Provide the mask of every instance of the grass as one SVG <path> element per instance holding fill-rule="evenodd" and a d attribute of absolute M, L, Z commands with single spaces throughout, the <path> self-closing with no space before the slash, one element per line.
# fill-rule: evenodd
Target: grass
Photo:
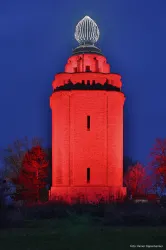
<path fill-rule="evenodd" d="M 5 250 L 14 250 L 12 249 L 21 250 L 82 250 L 105 250 L 110 249 L 117 250 L 123 250 L 135 248 L 139 245 L 163 245 L 162 249 L 166 249 L 166 228 L 147 227 L 143 228 L 135 227 L 117 227 L 103 226 L 99 223 L 94 223 L 86 216 L 74 216 L 71 218 L 43 220 L 34 220 L 26 221 L 24 228 L 18 228 L 8 229 L 0 231 L 0 249 Z M 129 245 L 135 245 L 136 247 L 132 247 Z"/>

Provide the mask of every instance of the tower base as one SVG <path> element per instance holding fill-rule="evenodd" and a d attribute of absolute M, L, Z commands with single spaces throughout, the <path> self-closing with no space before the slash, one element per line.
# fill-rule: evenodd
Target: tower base
<path fill-rule="evenodd" d="M 49 200 L 53 201 L 57 201 L 60 200 L 69 203 L 74 203 L 78 202 L 83 203 L 93 203 L 106 202 L 106 203 L 117 200 L 122 200 L 125 198 L 126 194 L 126 187 L 107 187 L 109 186 L 101 187 L 70 187 L 66 186 L 68 187 L 60 186 L 62 187 L 51 187 L 50 193 L 49 196 Z"/>

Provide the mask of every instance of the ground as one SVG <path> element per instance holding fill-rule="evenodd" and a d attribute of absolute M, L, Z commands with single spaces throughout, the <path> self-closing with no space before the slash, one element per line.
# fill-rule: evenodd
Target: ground
<path fill-rule="evenodd" d="M 144 245 L 146 249 L 153 249 L 145 245 L 147 245 L 163 245 L 163 248 L 157 247 L 157 249 L 166 249 L 166 228 L 146 228 L 148 227 L 142 228 L 125 227 L 123 228 L 106 226 L 102 226 L 99 224 L 95 224 L 89 223 L 88 218 L 80 217 L 76 217 L 72 220 L 66 219 L 61 219 L 33 221 L 27 221 L 26 228 L 8 229 L 0 231 L 0 249 L 5 250 L 10 250 L 14 249 L 19 250 L 65 250 L 72 250 L 76 249 L 81 250 L 100 250 L 111 249 L 116 250 L 136 249 L 141 248 L 136 245 Z M 135 245 L 135 247 L 130 245 Z"/>

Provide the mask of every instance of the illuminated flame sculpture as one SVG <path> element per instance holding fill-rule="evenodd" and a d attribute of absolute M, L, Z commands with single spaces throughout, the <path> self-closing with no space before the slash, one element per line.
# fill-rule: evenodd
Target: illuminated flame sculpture
<path fill-rule="evenodd" d="M 85 16 L 77 25 L 75 31 L 75 38 L 78 42 L 80 45 L 84 45 L 89 44 L 87 45 L 92 45 L 98 41 L 100 33 L 99 34 L 99 29 L 97 25 L 89 16 Z"/>

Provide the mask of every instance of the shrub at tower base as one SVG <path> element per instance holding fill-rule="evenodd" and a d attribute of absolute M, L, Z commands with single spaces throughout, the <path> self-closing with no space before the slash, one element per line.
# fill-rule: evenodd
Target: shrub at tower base
<path fill-rule="evenodd" d="M 55 201 L 62 201 L 69 204 L 80 203 L 84 204 L 87 203 L 96 203 L 94 204 L 101 203 L 108 203 L 116 201 L 123 202 L 126 196 L 126 188 L 124 187 L 120 189 L 121 188 L 101 187 L 74 187 L 63 187 L 57 188 L 59 187 L 54 187 L 53 191 L 52 189 L 50 190 L 49 199 Z"/>

